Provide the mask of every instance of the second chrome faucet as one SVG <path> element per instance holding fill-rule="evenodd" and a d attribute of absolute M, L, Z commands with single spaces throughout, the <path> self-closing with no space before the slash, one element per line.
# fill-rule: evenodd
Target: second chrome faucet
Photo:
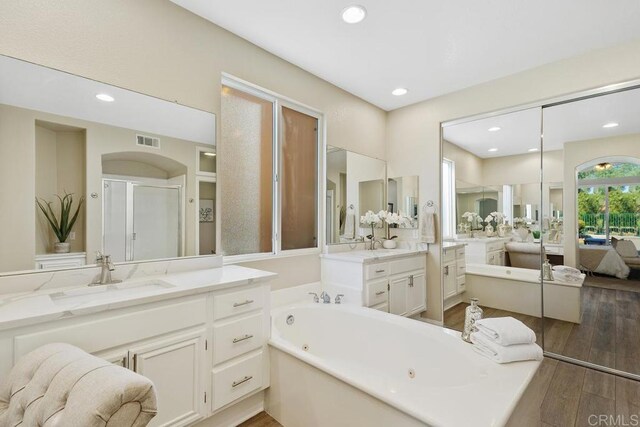
<path fill-rule="evenodd" d="M 309 295 L 313 295 L 313 299 L 314 303 L 319 303 L 321 298 L 324 304 L 330 304 L 331 302 L 331 298 L 327 292 L 323 291 L 319 297 L 317 293 L 313 292 L 309 292 Z M 338 294 L 335 299 L 334 303 L 337 304 L 341 304 L 342 298 L 345 294 Z"/>

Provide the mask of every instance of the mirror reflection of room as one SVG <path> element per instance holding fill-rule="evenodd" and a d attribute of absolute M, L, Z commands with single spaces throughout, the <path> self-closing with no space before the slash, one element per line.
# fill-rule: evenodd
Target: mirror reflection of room
<path fill-rule="evenodd" d="M 462 331 L 466 309 L 473 298 L 477 298 L 485 317 L 514 317 L 535 331 L 538 336 L 538 343 L 542 343 L 540 276 L 541 256 L 540 243 L 545 224 L 551 217 L 541 210 L 542 195 L 540 189 L 540 108 L 525 110 L 443 127 L 443 261 L 442 265 L 443 285 L 444 325 Z M 562 173 L 544 178 L 558 182 L 562 181 Z M 573 314 L 559 311 L 556 316 L 566 318 Z M 554 188 L 562 192 L 561 186 L 554 184 Z M 556 203 L 556 210 L 562 207 Z"/>
<path fill-rule="evenodd" d="M 8 57 L 0 57 L 3 92 L 0 96 L 0 111 L 7 120 L 3 122 L 2 143 L 17 142 L 16 149 L 0 161 L 1 166 L 15 171 L 15 182 L 0 197 L 2 206 L 14 205 L 12 222 L 26 231 L 21 245 L 15 247 L 9 240 L 2 240 L 2 252 L 11 255 L 0 258 L 0 272 L 82 266 L 94 263 L 98 252 L 108 254 L 112 262 L 121 262 L 173 258 L 182 256 L 212 254 L 216 252 L 216 171 L 215 118 L 212 114 Z M 50 104 L 51 99 L 61 100 Z"/>
<path fill-rule="evenodd" d="M 579 269 L 586 277 L 582 286 L 579 322 L 567 323 L 548 318 L 545 296 L 545 329 L 565 332 L 545 339 L 545 350 L 621 371 L 640 374 L 640 367 L 637 362 L 640 351 L 640 230 L 640 89 L 634 89 L 544 108 L 545 157 L 554 150 L 562 149 L 564 182 L 563 202 L 564 210 L 562 226 L 564 236 L 559 249 L 564 254 L 564 263 L 569 267 L 554 267 L 554 275 L 559 275 L 571 268 Z M 548 173 L 551 166 L 545 163 L 544 175 Z M 545 251 L 550 247 L 545 242 Z"/>

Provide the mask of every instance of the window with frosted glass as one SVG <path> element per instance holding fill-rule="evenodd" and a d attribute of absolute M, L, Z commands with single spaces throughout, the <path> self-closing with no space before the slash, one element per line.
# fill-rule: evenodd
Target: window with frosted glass
<path fill-rule="evenodd" d="M 443 238 L 455 236 L 456 223 L 455 216 L 456 207 L 455 204 L 455 169 L 454 162 L 447 159 L 443 159 L 442 166 L 442 178 L 443 186 L 442 201 L 443 205 L 442 226 Z"/>
<path fill-rule="evenodd" d="M 281 170 L 281 250 L 287 250 L 313 248 L 318 246 L 317 238 L 318 200 L 318 119 L 287 107 L 282 107 Z"/>
<path fill-rule="evenodd" d="M 221 178 L 221 213 L 222 229 L 221 238 L 222 250 L 225 255 L 235 255 L 273 252 L 273 121 L 274 107 L 272 102 L 223 85 L 221 109 L 221 143 L 220 152 L 224 161 L 218 167 Z"/>

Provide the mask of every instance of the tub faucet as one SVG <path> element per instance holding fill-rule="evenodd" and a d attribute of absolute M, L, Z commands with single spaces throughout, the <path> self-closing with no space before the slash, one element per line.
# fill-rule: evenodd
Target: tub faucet
<path fill-rule="evenodd" d="M 319 298 L 317 293 L 313 292 L 309 292 L 309 295 L 313 295 L 313 302 L 315 303 L 319 303 Z"/>
<path fill-rule="evenodd" d="M 329 304 L 331 303 L 331 299 L 329 295 L 324 291 L 323 291 L 320 296 L 320 299 L 321 297 L 324 304 Z"/>
<path fill-rule="evenodd" d="M 335 298 L 335 304 L 341 304 L 342 298 L 343 296 L 344 298 L 344 294 L 338 294 Z"/>

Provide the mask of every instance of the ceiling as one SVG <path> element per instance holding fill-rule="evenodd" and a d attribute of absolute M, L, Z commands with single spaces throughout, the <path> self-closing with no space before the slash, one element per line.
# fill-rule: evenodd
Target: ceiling
<path fill-rule="evenodd" d="M 0 55 L 0 103 L 13 106 L 125 128 L 207 144 L 215 144 L 215 118 L 213 114 L 74 75 L 16 59 Z M 96 99 L 96 94 L 105 93 L 116 99 L 112 102 L 103 102 Z"/>
<path fill-rule="evenodd" d="M 482 158 L 498 157 L 522 154 L 527 154 L 531 148 L 540 148 L 540 130 L 544 121 L 544 151 L 562 150 L 565 142 L 579 141 L 640 133 L 640 89 L 635 89 L 544 108 L 534 108 L 445 127 L 443 135 L 446 140 Z M 602 128 L 606 123 L 619 123 L 618 127 Z M 499 131 L 489 132 L 491 127 L 500 127 Z M 495 148 L 499 150 L 492 152 L 488 151 Z"/>
<path fill-rule="evenodd" d="M 386 110 L 390 110 L 596 49 L 608 47 L 640 38 L 640 3 L 636 0 L 593 0 L 571 1 L 545 0 L 461 0 L 455 1 L 413 0 L 281 0 L 275 1 L 253 0 L 172 0 L 172 1 L 288 61 Z M 359 24 L 347 24 L 341 20 L 341 11 L 351 4 L 360 4 L 367 9 L 367 18 Z M 397 87 L 408 88 L 409 94 L 398 97 L 390 94 Z"/>

